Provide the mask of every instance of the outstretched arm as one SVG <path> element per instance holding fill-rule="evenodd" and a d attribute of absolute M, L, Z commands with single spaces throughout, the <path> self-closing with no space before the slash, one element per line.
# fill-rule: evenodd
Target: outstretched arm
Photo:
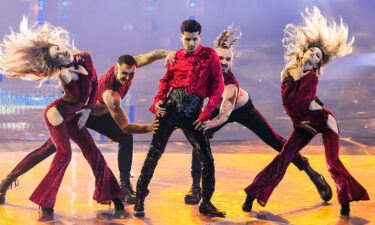
<path fill-rule="evenodd" d="M 131 134 L 136 134 L 152 132 L 156 131 L 158 126 L 157 122 L 159 121 L 154 120 L 152 124 L 145 125 L 133 124 L 129 123 L 129 121 L 125 111 L 120 105 L 121 99 L 120 95 L 118 93 L 111 90 L 106 90 L 103 94 L 103 98 L 104 102 L 108 108 L 111 115 L 115 121 L 116 123 L 124 133 Z"/>
<path fill-rule="evenodd" d="M 223 95 L 223 99 L 220 108 L 220 113 L 216 117 L 209 121 L 205 122 L 203 126 L 204 130 L 207 130 L 212 128 L 217 127 L 225 123 L 228 119 L 235 106 L 237 100 L 238 94 L 238 89 L 236 85 L 230 84 L 232 85 L 226 85 L 224 89 Z"/>
<path fill-rule="evenodd" d="M 147 65 L 157 60 L 163 59 L 164 58 L 168 55 L 170 51 L 168 50 L 154 50 L 154 51 L 144 54 L 138 55 L 134 57 L 137 63 L 137 68 L 139 68 Z"/>

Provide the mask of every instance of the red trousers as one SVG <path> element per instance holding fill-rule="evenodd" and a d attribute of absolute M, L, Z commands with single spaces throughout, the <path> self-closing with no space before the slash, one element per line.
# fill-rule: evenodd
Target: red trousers
<path fill-rule="evenodd" d="M 260 205 L 265 206 L 272 192 L 283 178 L 288 167 L 291 162 L 301 149 L 311 141 L 314 135 L 300 128 L 296 128 L 291 135 L 285 144 L 282 150 L 267 167 L 264 168 L 255 178 L 251 185 L 245 188 L 245 192 L 250 196 L 256 199 Z M 322 133 L 325 151 L 326 160 L 330 174 L 334 181 L 337 189 L 338 200 L 340 204 L 346 203 L 351 201 L 370 200 L 367 192 L 350 174 L 339 159 L 339 136 L 332 130 L 326 126 L 324 127 L 313 127 Z M 330 112 L 325 110 L 320 112 L 325 114 L 319 118 L 327 118 L 327 114 Z M 321 121 L 323 125 L 325 123 Z"/>
<path fill-rule="evenodd" d="M 94 141 L 86 128 L 80 129 L 78 128 L 77 123 L 79 116 L 74 114 L 77 110 L 77 106 L 58 99 L 47 106 L 44 112 L 44 119 L 51 138 L 56 148 L 56 152 L 48 172 L 31 196 L 30 200 L 43 207 L 52 208 L 54 207 L 57 193 L 66 169 L 71 159 L 72 153 L 70 142 L 70 137 L 79 146 L 85 158 L 90 165 L 95 177 L 95 189 L 93 199 L 100 203 L 107 204 L 112 199 L 121 195 L 121 191 L 117 181 L 109 167 L 107 165 L 103 156 L 95 144 Z M 64 119 L 62 123 L 57 126 L 52 126 L 46 118 L 46 112 L 52 107 L 56 107 L 56 108 Z"/>

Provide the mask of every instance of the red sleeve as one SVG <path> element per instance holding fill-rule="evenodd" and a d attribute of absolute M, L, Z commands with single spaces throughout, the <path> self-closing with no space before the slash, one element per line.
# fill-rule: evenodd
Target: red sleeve
<path fill-rule="evenodd" d="M 295 92 L 293 92 L 293 87 L 295 83 L 295 82 L 291 76 L 287 76 L 282 82 L 281 87 L 281 92 L 283 105 L 288 105 L 292 103 L 295 97 Z"/>
<path fill-rule="evenodd" d="M 214 50 L 212 50 L 213 58 L 211 65 L 210 78 L 208 81 L 207 88 L 207 95 L 209 99 L 208 103 L 205 107 L 203 111 L 200 113 L 199 118 L 200 121 L 204 121 L 208 120 L 218 104 L 220 103 L 221 99 L 224 89 L 224 80 L 222 72 L 220 60 L 217 54 Z"/>
<path fill-rule="evenodd" d="M 173 71 L 169 69 L 169 66 L 168 69 L 164 76 L 160 80 L 159 86 L 159 90 L 155 98 L 154 99 L 154 103 L 150 108 L 149 110 L 153 113 L 156 114 L 155 105 L 158 101 L 162 100 L 162 101 L 166 100 L 167 96 L 168 93 L 170 89 L 170 85 L 169 82 L 173 77 Z"/>
<path fill-rule="evenodd" d="M 83 76 L 84 82 L 82 82 L 81 89 L 81 101 L 82 101 L 86 102 L 89 97 L 89 100 L 86 105 L 86 108 L 93 109 L 95 106 L 98 96 L 98 87 L 97 74 L 93 64 L 92 58 L 90 54 L 89 53 L 85 53 L 81 56 L 82 58 L 80 63 L 78 64 L 82 64 L 85 69 L 87 70 L 88 74 L 87 76 Z M 90 82 L 91 84 L 91 91 L 89 94 L 87 89 L 90 87 Z"/>

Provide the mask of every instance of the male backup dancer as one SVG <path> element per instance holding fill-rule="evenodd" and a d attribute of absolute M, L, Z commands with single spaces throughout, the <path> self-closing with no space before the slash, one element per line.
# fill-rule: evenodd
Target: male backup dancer
<path fill-rule="evenodd" d="M 211 116 L 212 119 L 203 125 L 210 137 L 228 123 L 237 122 L 252 131 L 267 144 L 277 151 L 280 152 L 286 140 L 275 132 L 270 125 L 261 114 L 253 105 L 250 96 L 247 92 L 240 88 L 238 83 L 232 72 L 233 56 L 233 46 L 242 34 L 235 37 L 230 41 L 231 36 L 238 30 L 232 30 L 232 26 L 228 26 L 217 38 L 214 44 L 217 53 L 220 59 L 223 73 L 225 86 L 223 95 L 223 99 L 220 108 L 215 109 Z M 313 170 L 305 157 L 299 154 L 293 159 L 293 164 L 300 170 L 304 170 L 315 185 L 323 201 L 328 202 L 332 197 L 332 192 L 330 187 L 322 175 Z M 193 182 L 191 188 L 185 198 L 185 203 L 190 204 L 197 204 L 200 200 L 200 187 L 201 171 L 199 161 L 193 151 L 192 158 L 192 169 L 191 173 Z"/>
<path fill-rule="evenodd" d="M 155 99 L 154 104 L 149 110 L 156 114 L 160 124 L 159 129 L 154 133 L 149 151 L 142 168 L 140 176 L 137 183 L 136 194 L 136 202 L 134 208 L 134 216 L 144 216 L 144 202 L 145 198 L 149 192 L 147 188 L 151 180 L 158 161 L 163 153 L 169 138 L 176 127 L 181 128 L 183 132 L 193 147 L 196 154 L 201 163 L 203 176 L 202 181 L 202 200 L 199 206 L 200 213 L 211 217 L 219 216 L 223 217 L 226 214 L 217 210 L 210 200 L 215 188 L 214 163 L 208 139 L 201 127 L 204 121 L 208 120 L 212 112 L 220 100 L 224 87 L 223 77 L 221 70 L 220 61 L 216 53 L 213 49 L 200 45 L 201 35 L 201 26 L 196 20 L 185 20 L 181 25 L 181 38 L 184 48 L 177 51 L 176 56 L 176 62 L 172 65 L 168 65 L 168 69 L 163 78 L 160 80 L 159 91 Z M 203 101 L 207 96 L 209 99 L 208 103 L 202 112 Z"/>
<path fill-rule="evenodd" d="M 157 128 L 157 120 L 152 124 L 144 125 L 130 124 L 124 109 L 120 105 L 121 99 L 125 97 L 131 85 L 131 80 L 133 79 L 136 69 L 149 64 L 156 60 L 164 59 L 169 52 L 168 50 L 157 50 L 146 54 L 142 54 L 135 57 L 128 55 L 124 55 L 119 57 L 116 65 L 112 66 L 101 78 L 98 85 L 98 100 L 86 123 L 86 127 L 94 130 L 108 137 L 113 141 L 118 143 L 118 165 L 120 172 L 120 177 L 121 187 L 123 194 L 121 198 L 130 204 L 134 204 L 135 198 L 135 193 L 132 188 L 130 180 L 130 175 L 133 153 L 133 133 L 143 133 L 154 132 Z M 0 184 L 0 204 L 4 203 L 7 189 L 11 186 L 12 182 L 48 157 L 56 152 L 56 148 L 50 138 L 42 146 L 28 154 L 12 171 Z"/>

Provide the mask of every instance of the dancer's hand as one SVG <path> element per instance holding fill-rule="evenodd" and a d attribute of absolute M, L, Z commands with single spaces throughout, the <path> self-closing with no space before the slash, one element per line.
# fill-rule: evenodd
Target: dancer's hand
<path fill-rule="evenodd" d="M 73 67 L 70 68 L 70 71 L 79 74 L 77 73 L 84 75 L 88 75 L 88 74 L 87 70 L 82 66 L 80 65 L 79 64 L 78 69 L 76 69 Z"/>
<path fill-rule="evenodd" d="M 206 131 L 212 128 L 216 127 L 220 125 L 218 120 L 214 120 L 216 119 L 213 120 L 209 120 L 204 122 L 202 126 L 202 128 L 205 132 Z"/>
<path fill-rule="evenodd" d="M 79 119 L 77 124 L 80 129 L 82 129 L 85 125 L 85 124 L 87 121 L 91 111 L 91 109 L 82 109 L 78 111 L 74 114 L 81 114 L 80 118 Z"/>
<path fill-rule="evenodd" d="M 158 101 L 155 105 L 155 109 L 157 112 L 157 116 L 162 116 L 166 113 L 166 109 L 162 107 L 163 103 L 163 101 L 159 100 L 161 101 Z"/>
<path fill-rule="evenodd" d="M 151 122 L 153 123 L 149 125 L 148 130 L 150 132 L 154 133 L 158 130 L 160 123 L 159 125 L 159 120 L 157 119 L 155 119 Z"/>
<path fill-rule="evenodd" d="M 195 130 L 202 130 L 203 128 L 202 129 L 203 122 L 201 120 L 197 119 L 198 120 L 194 121 L 192 125 L 193 125 Z"/>
<path fill-rule="evenodd" d="M 298 127 L 307 131 L 310 133 L 314 134 L 313 135 L 317 134 L 317 130 L 309 125 L 310 121 L 302 121 L 300 125 Z"/>
<path fill-rule="evenodd" d="M 169 65 L 173 65 L 175 61 L 176 52 L 174 51 L 170 51 L 167 56 L 166 58 L 165 65 L 166 67 L 169 63 Z"/>

